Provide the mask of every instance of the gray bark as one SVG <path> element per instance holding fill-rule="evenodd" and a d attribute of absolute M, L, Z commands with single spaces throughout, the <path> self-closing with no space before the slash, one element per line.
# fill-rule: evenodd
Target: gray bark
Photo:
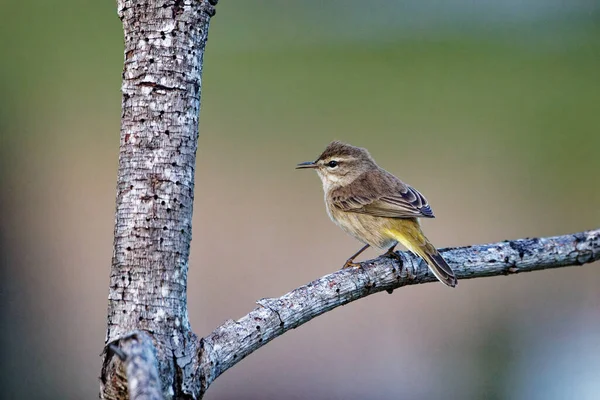
<path fill-rule="evenodd" d="M 123 362 L 125 375 L 127 378 L 127 391 L 130 399 L 139 400 L 159 400 L 163 399 L 154 346 L 150 337 L 145 332 L 135 332 L 129 336 L 120 340 L 118 344 L 113 342 L 106 351 L 112 352 L 118 356 L 119 360 Z"/>
<path fill-rule="evenodd" d="M 296 289 L 278 298 L 263 299 L 258 301 L 259 306 L 237 321 L 229 320 L 202 340 L 204 349 L 200 363 L 204 377 L 202 389 L 204 392 L 214 379 L 248 355 L 275 338 L 335 308 L 375 293 L 386 291 L 390 293 L 395 289 L 405 286 L 437 281 L 422 259 L 408 252 L 398 252 L 403 262 L 384 256 L 360 263 L 362 268 L 340 270 Z M 600 229 L 556 237 L 513 240 L 491 244 L 445 249 L 439 251 L 455 272 L 458 280 L 513 274 L 590 263 L 600 259 Z"/>
<path fill-rule="evenodd" d="M 229 320 L 204 339 L 198 339 L 191 330 L 187 314 L 186 293 L 194 188 L 194 177 L 203 58 L 210 18 L 214 13 L 215 0 L 118 0 L 119 15 L 123 23 L 125 38 L 125 65 L 123 75 L 122 117 L 114 248 L 110 281 L 107 331 L 101 378 L 101 397 L 105 399 L 148 398 L 201 398 L 215 379 L 246 356 L 282 334 L 336 307 L 384 290 L 389 292 L 402 286 L 435 281 L 422 260 L 408 253 L 399 253 L 402 261 L 383 257 L 363 262 L 360 269 L 342 270 L 326 276 L 276 299 L 261 299 L 258 307 L 237 321 Z M 588 263 L 600 259 L 600 229 L 552 238 L 525 239 L 486 245 L 441 250 L 443 256 L 454 269 L 459 279 L 509 274 Z"/>
<path fill-rule="evenodd" d="M 187 313 L 186 292 L 194 190 L 194 176 L 197 142 L 203 56 L 211 17 L 215 11 L 212 3 L 206 0 L 118 0 L 118 13 L 124 27 L 125 55 L 122 88 L 122 110 L 114 249 L 111 269 L 106 344 L 117 342 L 136 330 L 150 333 L 155 346 L 162 391 L 168 397 L 180 398 L 186 393 L 198 393 L 199 383 L 195 371 L 199 342 L 191 331 Z M 127 395 L 113 389 L 126 385 L 111 352 L 106 352 L 102 377 L 101 398 L 113 399 Z"/>

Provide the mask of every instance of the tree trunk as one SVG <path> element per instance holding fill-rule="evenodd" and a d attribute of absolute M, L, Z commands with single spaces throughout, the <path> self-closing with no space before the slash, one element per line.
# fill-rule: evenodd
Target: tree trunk
<path fill-rule="evenodd" d="M 106 344 L 117 342 L 140 330 L 150 333 L 155 347 L 162 392 L 169 397 L 180 398 L 198 391 L 186 386 L 181 383 L 198 381 L 188 377 L 194 374 L 198 342 L 190 329 L 186 300 L 188 264 L 192 227 L 195 161 L 197 146 L 203 58 L 210 18 L 214 13 L 214 6 L 205 0 L 118 0 L 118 12 L 124 28 L 125 54 L 122 89 L 122 110 L 114 249 L 111 269 Z M 122 365 L 112 351 L 106 351 L 102 376 L 102 399 L 125 398 Z"/>

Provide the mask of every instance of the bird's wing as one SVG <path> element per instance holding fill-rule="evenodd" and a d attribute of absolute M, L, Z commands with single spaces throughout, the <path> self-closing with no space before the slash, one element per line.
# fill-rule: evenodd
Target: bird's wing
<path fill-rule="evenodd" d="M 335 208 L 345 211 L 366 214 L 379 217 L 396 218 L 433 218 L 434 214 L 425 197 L 415 189 L 405 184 L 392 175 L 384 171 L 369 172 L 362 175 L 349 185 L 333 190 L 330 195 L 330 200 Z"/>

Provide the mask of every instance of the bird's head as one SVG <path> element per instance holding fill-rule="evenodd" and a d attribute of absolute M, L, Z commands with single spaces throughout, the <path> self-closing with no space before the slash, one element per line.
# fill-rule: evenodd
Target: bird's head
<path fill-rule="evenodd" d="M 299 163 L 295 169 L 315 169 L 322 181 L 325 189 L 336 187 L 344 186 L 350 183 L 359 176 L 370 169 L 377 168 L 376 164 L 367 150 L 337 141 L 334 141 L 328 145 L 321 155 L 315 161 Z"/>

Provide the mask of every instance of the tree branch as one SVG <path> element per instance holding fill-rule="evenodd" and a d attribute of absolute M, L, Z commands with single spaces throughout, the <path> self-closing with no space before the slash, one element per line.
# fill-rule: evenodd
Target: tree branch
<path fill-rule="evenodd" d="M 124 361 L 128 384 L 129 398 L 133 400 L 139 399 L 158 400 L 163 400 L 157 366 L 158 365 L 154 347 L 152 341 L 148 335 L 143 332 L 137 332 L 124 339 L 120 340 L 120 348 L 123 352 L 125 357 Z"/>
<path fill-rule="evenodd" d="M 437 281 L 430 273 L 424 261 L 408 252 L 400 252 L 402 263 L 384 256 L 363 262 L 360 269 L 343 269 L 298 288 L 278 298 L 263 299 L 258 301 L 259 306 L 237 321 L 229 320 L 201 341 L 202 352 L 200 363 L 202 374 L 201 390 L 203 394 L 214 379 L 248 355 L 289 330 L 297 327 L 337 307 L 384 290 L 390 293 L 395 289 L 404 286 Z M 456 273 L 458 280 L 501 275 L 506 275 L 590 263 L 600 259 L 600 229 L 566 235 L 546 238 L 522 239 L 489 244 L 439 250 Z"/>
<path fill-rule="evenodd" d="M 113 398 L 120 398 L 158 400 L 162 400 L 161 382 L 158 371 L 158 362 L 156 356 L 156 350 L 151 338 L 146 332 L 137 331 L 112 343 L 105 347 L 101 379 L 104 393 Z M 111 377 L 111 382 L 104 381 L 104 377 Z"/>

